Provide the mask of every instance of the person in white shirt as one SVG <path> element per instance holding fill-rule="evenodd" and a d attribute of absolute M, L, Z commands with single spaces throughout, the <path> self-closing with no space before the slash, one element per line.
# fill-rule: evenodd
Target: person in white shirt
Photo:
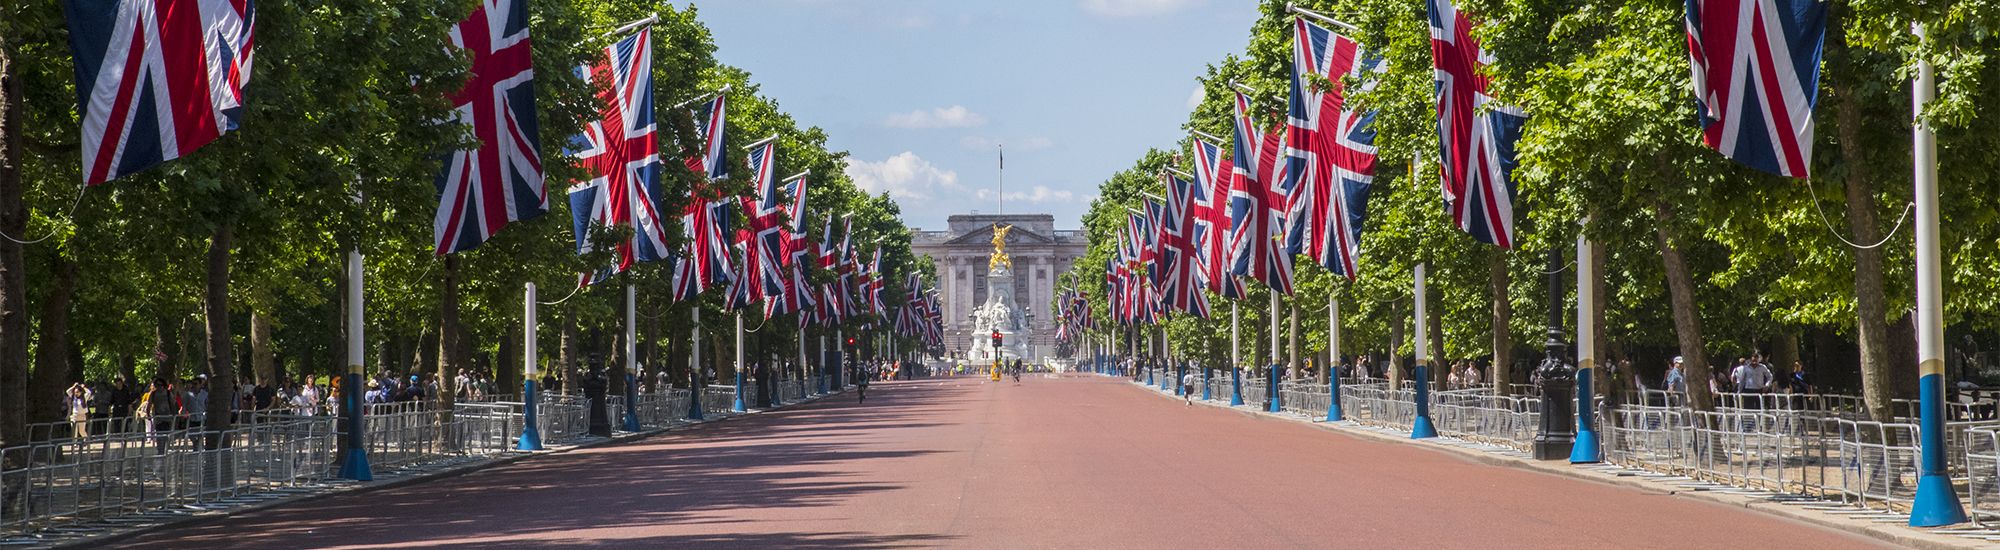
<path fill-rule="evenodd" d="M 1189 370 L 1182 377 L 1181 383 L 1185 400 L 1185 404 L 1191 405 L 1193 390 L 1196 379 L 1193 370 Z"/>
<path fill-rule="evenodd" d="M 1761 354 L 1753 354 L 1749 360 L 1739 365 L 1732 371 L 1731 380 L 1739 392 L 1747 394 L 1764 394 L 1768 392 L 1774 376 L 1768 365 L 1763 364 Z M 1762 404 L 1758 400 L 1755 404 L 1760 409 Z"/>

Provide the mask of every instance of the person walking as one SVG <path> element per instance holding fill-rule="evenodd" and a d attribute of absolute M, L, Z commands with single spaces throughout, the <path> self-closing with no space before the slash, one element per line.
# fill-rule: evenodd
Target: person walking
<path fill-rule="evenodd" d="M 89 430 L 90 408 L 92 401 L 91 391 L 80 383 L 74 383 L 67 391 L 64 402 L 66 419 L 70 422 L 73 432 L 72 437 L 80 442 L 78 449 L 82 449 L 82 441 L 90 436 Z"/>
<path fill-rule="evenodd" d="M 1194 371 L 1191 368 L 1188 372 L 1184 373 L 1180 382 L 1186 405 L 1191 405 L 1194 386 L 1196 380 Z"/>

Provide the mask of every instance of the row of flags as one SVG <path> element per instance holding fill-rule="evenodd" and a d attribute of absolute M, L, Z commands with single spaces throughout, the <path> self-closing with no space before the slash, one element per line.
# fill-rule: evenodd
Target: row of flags
<path fill-rule="evenodd" d="M 1322 15 L 1293 7 L 1293 59 L 1287 110 L 1282 127 L 1262 128 L 1250 96 L 1234 85 L 1231 150 L 1227 158 L 1220 139 L 1197 132 L 1192 138 L 1194 175 L 1169 170 L 1160 174 L 1168 197 L 1143 197 L 1140 210 L 1130 212 L 1105 273 L 1113 319 L 1122 324 L 1150 324 L 1172 311 L 1206 318 L 1211 312 L 1202 289 L 1231 300 L 1244 297 L 1243 279 L 1255 280 L 1280 293 L 1293 293 L 1293 259 L 1301 254 L 1350 281 L 1358 276 L 1360 234 L 1377 165 L 1373 111 L 1348 108 L 1346 84 L 1351 81 L 1368 91 L 1387 68 L 1381 56 L 1316 21 L 1346 26 Z M 1687 0 L 1687 34 L 1699 113 L 1707 145 L 1754 169 L 1782 176 L 1807 177 L 1826 7 L 1816 0 Z M 1439 141 L 1439 175 L 1444 206 L 1454 225 L 1477 241 L 1506 248 L 1515 247 L 1516 146 L 1529 115 L 1494 98 L 1483 67 L 1494 60 L 1471 34 L 1476 23 L 1449 0 L 1427 0 Z M 1061 300 L 1064 333 L 1080 326 L 1069 295 Z M 1312 84 L 1322 78 L 1331 83 L 1327 88 Z"/>
<path fill-rule="evenodd" d="M 1302 255 L 1351 280 L 1358 273 L 1360 235 L 1376 165 L 1372 113 L 1346 105 L 1348 79 L 1367 89 L 1387 67 L 1380 56 L 1315 21 L 1333 20 L 1294 8 L 1292 76 L 1283 125 L 1263 128 L 1248 94 L 1235 90 L 1229 156 L 1221 139 L 1199 134 L 1193 138 L 1194 174 L 1162 173 L 1168 197 L 1148 197 L 1120 232 L 1117 255 L 1106 267 L 1115 318 L 1124 323 L 1150 323 L 1171 310 L 1204 317 L 1210 312 L 1202 289 L 1232 300 L 1244 296 L 1243 278 L 1291 294 L 1294 256 Z M 705 178 L 679 216 L 690 242 L 676 251 L 667 246 L 651 76 L 651 29 L 642 27 L 578 72 L 599 86 L 600 115 L 568 145 L 594 177 L 569 189 L 580 253 L 592 252 L 585 236 L 593 225 L 630 227 L 632 238 L 617 244 L 614 264 L 580 277 L 581 284 L 599 282 L 640 262 L 672 260 L 675 298 L 690 300 L 712 286 L 724 286 L 734 308 L 761 302 L 768 314 L 800 313 L 801 323 L 883 314 L 880 252 L 868 266 L 856 261 L 849 230 L 834 244 L 831 213 L 815 251 L 804 228 L 807 174 L 775 180 L 776 142 L 760 142 L 748 156 L 758 194 L 747 199 L 723 195 L 714 182 L 729 177 L 724 92 L 694 109 L 704 149 L 683 164 Z M 63 0 L 76 74 L 84 183 L 95 185 L 185 156 L 240 126 L 253 59 L 256 8 L 251 0 Z M 1826 6 L 1816 0 L 1686 0 L 1686 30 L 1699 120 L 1706 144 L 1748 167 L 1789 178 L 1809 175 Z M 510 223 L 541 216 L 548 208 L 536 113 L 526 0 L 484 0 L 450 31 L 451 42 L 471 55 L 471 78 L 452 96 L 455 120 L 470 127 L 480 145 L 446 155 L 436 178 L 435 252 L 439 255 L 476 248 Z M 1476 24 L 1450 0 L 1427 0 L 1439 137 L 1439 173 L 1444 205 L 1456 226 L 1483 243 L 1514 247 L 1515 151 L 1527 114 L 1494 98 L 1482 67 L 1493 60 L 1471 33 Z M 920 329 L 921 319 L 938 317 L 933 300 L 920 292 L 895 316 Z M 812 252 L 836 281 L 811 286 Z M 746 228 L 730 228 L 739 205 L 749 215 Z"/>

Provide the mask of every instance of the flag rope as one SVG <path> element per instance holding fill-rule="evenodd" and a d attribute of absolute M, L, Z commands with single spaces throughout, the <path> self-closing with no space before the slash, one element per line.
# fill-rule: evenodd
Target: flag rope
<path fill-rule="evenodd" d="M 52 227 L 48 234 L 42 236 L 31 240 L 27 240 L 25 235 L 19 238 L 0 232 L 0 237 L 12 242 L 23 245 L 30 245 L 39 243 L 45 241 L 59 233 Z M 79 185 L 79 190 L 68 211 L 63 217 L 66 219 L 73 218 L 88 187 L 87 185 Z M 25 226 L 26 220 L 23 220 Z"/>

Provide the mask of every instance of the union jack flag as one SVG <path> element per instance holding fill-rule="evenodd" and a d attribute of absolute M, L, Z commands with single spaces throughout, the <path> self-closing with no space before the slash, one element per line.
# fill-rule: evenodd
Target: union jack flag
<path fill-rule="evenodd" d="M 700 108 L 694 110 L 694 118 L 697 134 L 701 136 L 703 148 L 700 155 L 686 158 L 684 163 L 691 171 L 704 174 L 710 182 L 725 179 L 729 176 L 729 166 L 725 142 L 727 126 L 726 119 L 727 94 L 726 89 L 717 93 L 714 98 L 702 104 Z"/>
<path fill-rule="evenodd" d="M 1231 222 L 1228 203 L 1233 180 L 1234 167 L 1220 144 L 1200 137 L 1193 137 L 1196 184 L 1191 207 L 1195 232 L 1192 240 L 1198 244 L 1197 254 L 1200 258 L 1201 276 L 1209 289 L 1228 299 L 1242 299 L 1246 290 L 1241 280 L 1230 273 L 1229 248 L 1232 242 L 1228 233 Z"/>
<path fill-rule="evenodd" d="M 751 289 L 751 302 L 763 302 L 766 318 L 795 311 L 797 305 L 786 290 L 788 275 L 784 265 L 788 227 L 780 218 L 786 212 L 775 176 L 776 141 L 774 136 L 750 146 L 747 161 L 751 170 L 755 196 L 742 199 L 748 220 L 744 231 L 738 232 L 746 253 L 746 272 L 755 282 Z"/>
<path fill-rule="evenodd" d="M 617 264 L 583 278 L 583 284 L 592 284 L 631 267 L 636 261 L 655 261 L 669 257 L 662 217 L 656 209 L 659 193 L 657 132 L 652 112 L 651 39 L 649 27 L 604 49 L 605 56 L 581 68 L 598 88 L 600 120 L 590 122 L 574 142 L 579 163 L 595 177 L 570 189 L 569 193 L 578 254 L 585 254 L 593 250 L 587 234 L 593 225 L 631 227 L 633 236 L 617 245 Z"/>
<path fill-rule="evenodd" d="M 811 263 L 807 257 L 812 246 L 805 231 L 807 174 L 801 174 L 793 179 L 786 187 L 791 190 L 793 201 L 788 209 L 788 229 L 784 252 L 787 266 L 790 270 L 790 277 L 786 283 L 786 294 L 799 311 L 799 326 L 803 327 L 812 321 L 817 301 L 809 282 L 807 273 Z"/>
<path fill-rule="evenodd" d="M 712 286 L 726 284 L 741 278 L 733 275 L 733 261 L 730 250 L 730 233 L 731 218 L 735 215 L 734 202 L 727 197 L 714 196 L 714 190 L 708 186 L 697 184 L 683 215 L 683 225 L 690 242 L 675 267 L 674 284 L 676 300 L 691 301 Z"/>
<path fill-rule="evenodd" d="M 873 257 L 867 271 L 869 276 L 865 298 L 869 311 L 877 315 L 883 314 L 886 310 L 882 294 L 886 280 L 885 274 L 881 270 L 883 250 L 878 246 L 873 253 Z"/>
<path fill-rule="evenodd" d="M 744 309 L 757 302 L 753 287 L 758 284 L 747 272 L 743 276 L 738 276 L 731 279 L 726 286 L 723 306 L 725 310 L 733 311 Z M 747 266 L 749 251 L 740 240 L 730 245 L 732 257 L 742 258 Z"/>
<path fill-rule="evenodd" d="M 1291 85 L 1288 148 L 1291 172 L 1301 174 L 1288 215 L 1287 249 L 1295 255 L 1302 251 L 1334 273 L 1356 279 L 1359 235 L 1377 162 L 1373 125 L 1374 111 L 1347 110 L 1343 77 L 1359 78 L 1364 90 L 1373 87 L 1375 74 L 1386 70 L 1382 57 L 1365 51 L 1354 41 L 1301 18 L 1294 21 L 1294 64 Z M 1332 88 L 1317 91 L 1308 82 L 1310 74 L 1329 77 Z"/>
<path fill-rule="evenodd" d="M 1517 190 L 1511 175 L 1516 166 L 1515 147 L 1527 118 L 1524 110 L 1499 103 L 1489 93 L 1490 80 L 1478 70 L 1491 58 L 1469 33 L 1475 25 L 1448 0 L 1429 0 L 1428 8 L 1441 140 L 1440 166 L 1444 200 L 1456 226 L 1481 242 L 1511 249 L 1514 243 L 1513 202 Z"/>
<path fill-rule="evenodd" d="M 1816 104 L 1827 4 L 1818 0 L 1687 0 L 1685 22 L 1698 110 L 1706 144 L 1742 164 L 1775 175 L 1800 178 L 1809 176 L 1813 139 L 1813 110 Z"/>
<path fill-rule="evenodd" d="M 1160 226 L 1162 261 L 1165 265 L 1165 283 L 1161 288 L 1161 299 L 1167 307 L 1205 318 L 1209 313 L 1206 296 L 1201 291 L 1200 263 L 1193 251 L 1194 247 L 1190 240 L 1195 224 L 1192 202 L 1198 186 L 1179 173 L 1169 171 L 1162 174 L 1167 194 L 1165 210 Z"/>
<path fill-rule="evenodd" d="M 547 212 L 547 197 L 539 148 L 526 0 L 485 0 L 449 32 L 453 45 L 471 52 L 470 78 L 453 98 L 455 119 L 470 126 L 481 144 L 475 149 L 452 151 L 436 181 L 441 203 L 434 221 L 435 251 L 439 255 L 472 249 L 487 241 L 509 222 L 532 219 Z"/>
<path fill-rule="evenodd" d="M 682 214 L 683 230 L 689 241 L 682 253 L 674 274 L 675 299 L 682 301 L 694 300 L 709 287 L 728 283 L 738 278 L 733 275 L 729 239 L 735 202 L 729 197 L 722 196 L 710 185 L 697 183 L 691 193 L 690 200 Z M 729 177 L 725 140 L 727 132 L 726 89 L 694 112 L 697 130 L 703 142 L 702 154 L 686 158 L 683 163 L 692 171 L 704 175 L 708 183 Z"/>
<path fill-rule="evenodd" d="M 144 170 L 190 153 L 240 126 L 244 87 L 251 73 L 255 8 L 250 0 L 64 0 L 63 7 L 68 24 L 81 122 L 81 175 L 88 186 Z"/>
<path fill-rule="evenodd" d="M 1284 229 L 1284 210 L 1287 205 L 1283 165 L 1280 161 L 1282 140 L 1277 132 L 1260 132 L 1255 125 L 1250 99 L 1238 91 L 1235 95 L 1235 114 L 1234 119 L 1236 161 L 1233 167 L 1230 209 L 1232 274 L 1252 277 L 1286 296 L 1292 293 L 1292 259 L 1277 239 L 1282 237 Z"/>

